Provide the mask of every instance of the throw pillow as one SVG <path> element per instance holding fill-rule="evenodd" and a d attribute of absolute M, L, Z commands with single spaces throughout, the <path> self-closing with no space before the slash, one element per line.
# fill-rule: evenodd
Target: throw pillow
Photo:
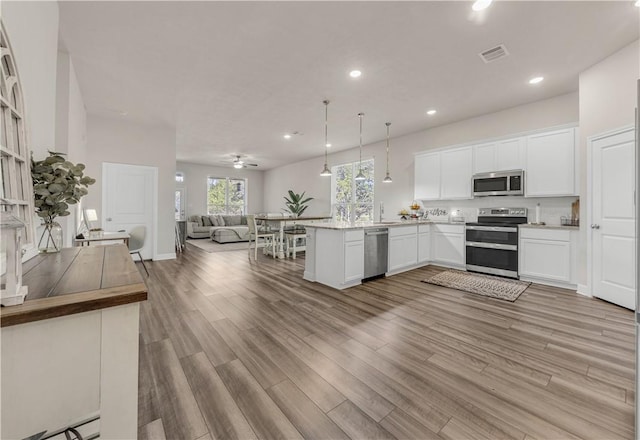
<path fill-rule="evenodd" d="M 202 216 L 203 227 L 204 226 L 212 226 L 212 224 L 208 216 Z"/>
<path fill-rule="evenodd" d="M 230 215 L 226 216 L 223 216 L 225 223 L 226 226 L 237 226 L 241 224 L 240 216 L 238 215 Z"/>
<path fill-rule="evenodd" d="M 216 227 L 221 225 L 219 223 L 218 216 L 216 215 L 212 215 L 210 217 L 209 215 L 210 222 L 213 224 L 211 225 Z"/>
<path fill-rule="evenodd" d="M 217 218 L 218 218 L 219 226 L 224 227 L 222 226 L 227 226 L 227 225 L 224 218 L 226 216 L 218 215 Z"/>

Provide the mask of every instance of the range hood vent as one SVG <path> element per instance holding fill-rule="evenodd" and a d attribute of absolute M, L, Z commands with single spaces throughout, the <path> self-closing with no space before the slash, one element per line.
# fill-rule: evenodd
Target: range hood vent
<path fill-rule="evenodd" d="M 489 63 L 494 61 L 505 57 L 509 55 L 509 53 L 504 45 L 502 44 L 482 52 L 479 55 L 485 63 Z"/>

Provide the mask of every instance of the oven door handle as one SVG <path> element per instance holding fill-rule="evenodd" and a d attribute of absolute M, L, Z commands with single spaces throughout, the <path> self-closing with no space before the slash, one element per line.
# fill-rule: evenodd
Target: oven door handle
<path fill-rule="evenodd" d="M 495 243 L 473 242 L 466 241 L 465 244 L 469 247 L 474 247 L 492 249 L 502 250 L 517 251 L 517 245 L 501 244 Z"/>
<path fill-rule="evenodd" d="M 501 232 L 517 232 L 519 228 L 515 227 L 504 227 L 484 226 L 466 226 L 466 230 L 490 231 Z"/>

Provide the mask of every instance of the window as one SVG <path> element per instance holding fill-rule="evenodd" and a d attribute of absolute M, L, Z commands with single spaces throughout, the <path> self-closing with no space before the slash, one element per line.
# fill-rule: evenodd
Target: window
<path fill-rule="evenodd" d="M 360 167 L 360 163 L 356 162 L 332 167 L 332 201 L 335 219 L 341 221 L 374 221 L 374 216 L 373 212 L 374 206 L 374 159 L 362 161 L 362 171 L 366 178 L 365 180 L 357 181 L 353 178 L 358 174 Z"/>
<path fill-rule="evenodd" d="M 32 185 L 30 169 L 30 152 L 26 143 L 24 113 L 21 89 L 14 60 L 4 27 L 0 25 L 0 46 L 1 50 L 0 71 L 0 178 L 2 182 L 0 188 L 1 209 L 21 219 L 26 225 L 23 235 L 23 241 L 24 249 L 30 248 L 35 250 L 33 220 L 34 214 Z"/>
<path fill-rule="evenodd" d="M 207 208 L 208 214 L 243 214 L 247 212 L 246 205 L 246 179 L 210 177 L 207 178 Z"/>
<path fill-rule="evenodd" d="M 184 174 L 181 172 L 176 172 L 175 179 L 176 183 L 180 183 L 184 182 Z"/>

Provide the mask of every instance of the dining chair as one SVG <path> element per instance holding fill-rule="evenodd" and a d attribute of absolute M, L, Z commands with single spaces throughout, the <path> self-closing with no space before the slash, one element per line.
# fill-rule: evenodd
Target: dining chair
<path fill-rule="evenodd" d="M 139 259 L 148 277 L 149 273 L 143 258 L 140 251 L 142 250 L 145 244 L 146 234 L 146 226 L 140 225 L 132 228 L 129 233 L 130 236 L 129 241 L 129 252 L 131 255 L 136 254 L 139 256 Z"/>
<path fill-rule="evenodd" d="M 247 215 L 247 222 L 249 229 L 249 239 L 248 254 L 250 259 L 251 250 L 251 246 L 252 240 L 254 243 L 254 258 L 257 262 L 257 254 L 258 248 L 271 248 L 271 252 L 273 257 L 275 258 L 275 251 L 274 247 L 275 239 L 275 233 L 271 232 L 259 232 L 256 224 L 255 215 Z M 260 239 L 264 239 L 261 244 Z"/>

